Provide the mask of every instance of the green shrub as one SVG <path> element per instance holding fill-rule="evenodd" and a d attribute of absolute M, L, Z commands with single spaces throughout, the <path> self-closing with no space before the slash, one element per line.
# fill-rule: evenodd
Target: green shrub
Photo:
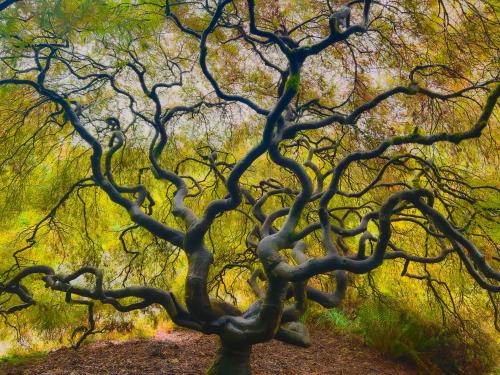
<path fill-rule="evenodd" d="M 393 303 L 374 302 L 362 305 L 354 322 L 354 332 L 360 334 L 365 340 L 368 345 L 395 359 L 408 361 L 428 372 L 435 372 L 438 368 L 448 374 L 480 374 L 488 372 L 494 367 L 495 350 L 484 332 L 478 327 L 469 322 L 455 322 L 449 321 L 445 326 L 424 319 L 415 312 L 405 310 Z"/>
<path fill-rule="evenodd" d="M 352 322 L 349 318 L 343 311 L 336 309 L 331 309 L 326 311 L 322 314 L 317 317 L 318 323 L 330 326 L 334 328 L 343 330 L 344 329 L 348 329 Z"/>
<path fill-rule="evenodd" d="M 427 371 L 433 371 L 435 366 L 428 357 L 428 353 L 432 352 L 435 347 L 439 345 L 439 341 L 432 329 L 428 326 L 419 321 L 413 316 L 388 307 L 381 303 L 376 304 L 366 304 L 361 307 L 355 320 L 354 328 L 354 332 L 360 334 L 365 340 L 368 345 L 393 358 L 410 362 Z"/>
<path fill-rule="evenodd" d="M 390 358 L 411 363 L 421 369 L 426 373 L 467 374 L 485 374 L 492 370 L 495 365 L 495 360 L 498 356 L 490 338 L 478 327 L 469 322 L 456 322 L 448 321 L 446 325 L 435 323 L 438 319 L 424 319 L 421 312 L 410 311 L 401 306 L 396 301 L 386 301 L 366 302 L 359 306 L 355 315 L 350 316 L 340 309 L 334 309 L 323 311 L 312 310 L 303 316 L 303 320 L 313 325 L 325 327 L 360 337 L 371 347 L 379 351 Z"/>

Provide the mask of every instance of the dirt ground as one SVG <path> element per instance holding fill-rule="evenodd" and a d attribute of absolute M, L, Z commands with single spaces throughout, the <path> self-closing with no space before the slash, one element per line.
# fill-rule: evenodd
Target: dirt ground
<path fill-rule="evenodd" d="M 137 340 L 120 343 L 105 341 L 88 344 L 76 351 L 72 349 L 60 349 L 49 354 L 45 357 L 34 359 L 22 365 L 0 365 L 0 374 L 5 375 L 143 375 L 174 375 L 203 374 L 211 362 L 217 346 L 216 337 L 202 335 L 191 331 L 177 330 L 150 340 Z M 336 335 L 330 331 L 317 330 L 312 332 L 313 345 L 308 349 L 298 348 L 275 341 L 254 346 L 252 354 L 252 368 L 255 375 L 275 374 L 292 375 L 333 374 L 357 375 L 380 374 L 396 375 L 403 374 L 417 375 L 422 373 L 408 365 L 389 360 L 356 340 Z"/>

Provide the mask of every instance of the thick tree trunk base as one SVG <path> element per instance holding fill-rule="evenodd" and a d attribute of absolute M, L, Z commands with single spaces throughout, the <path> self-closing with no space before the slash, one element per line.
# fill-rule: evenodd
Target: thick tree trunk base
<path fill-rule="evenodd" d="M 211 367 L 207 372 L 206 375 L 250 375 L 251 373 L 250 362 L 251 346 L 233 348 L 226 346 L 222 346 L 218 351 L 214 362 Z"/>

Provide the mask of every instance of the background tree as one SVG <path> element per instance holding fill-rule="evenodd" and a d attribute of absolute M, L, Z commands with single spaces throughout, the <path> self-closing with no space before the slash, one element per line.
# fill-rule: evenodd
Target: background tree
<path fill-rule="evenodd" d="M 3 266 L 1 313 L 5 318 L 35 304 L 32 281 L 41 275 L 47 289 L 64 293 L 67 302 L 86 306 L 89 324 L 73 333 L 77 345 L 95 330 L 94 310 L 96 301 L 124 313 L 159 304 L 177 325 L 220 336 L 221 347 L 209 374 L 250 374 L 249 357 L 253 344 L 275 339 L 299 346 L 310 345 L 307 327 L 298 320 L 311 300 L 329 308 L 341 303 L 349 284 L 348 274 L 366 274 L 388 261 L 401 261 L 402 276 L 425 282 L 447 308 L 442 293 L 452 294 L 443 277 L 469 284 L 472 278 L 494 303 L 500 274 L 492 263 L 498 261 L 498 229 L 488 230 L 495 217 L 498 188 L 491 183 L 496 157 L 494 113 L 500 90 L 498 75 L 498 18 L 493 5 L 486 1 L 390 2 L 354 1 L 343 5 L 329 1 L 306 1 L 298 3 L 241 1 L 145 2 L 47 0 L 1 3 L 1 108 L 3 196 L 10 206 L 31 186 L 43 186 L 44 174 L 60 176 L 56 197 L 46 193 L 47 215 L 25 233 L 28 245 L 10 250 L 15 262 Z M 37 237 L 50 235 L 53 248 L 69 242 L 56 216 L 73 198 L 82 202 L 85 226 L 84 252 L 37 247 Z M 104 210 L 116 211 L 116 206 L 129 215 L 117 224 L 124 252 L 117 256 L 103 250 L 92 238 L 92 216 Z M 245 275 L 258 300 L 242 311 L 236 305 L 243 286 L 234 275 Z M 168 289 L 174 270 L 187 264 L 182 303 Z M 329 275 L 335 289 L 322 290 L 321 280 Z M 85 255 L 71 258 L 70 265 L 59 260 L 72 251 Z M 41 166 L 55 169 L 36 172 Z"/>

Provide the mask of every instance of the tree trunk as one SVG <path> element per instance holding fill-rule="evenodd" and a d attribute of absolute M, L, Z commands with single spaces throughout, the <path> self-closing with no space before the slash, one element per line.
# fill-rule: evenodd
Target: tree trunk
<path fill-rule="evenodd" d="M 215 361 L 205 375 L 250 375 L 251 373 L 250 362 L 251 346 L 244 346 L 236 347 L 228 345 L 221 345 L 216 355 Z"/>

